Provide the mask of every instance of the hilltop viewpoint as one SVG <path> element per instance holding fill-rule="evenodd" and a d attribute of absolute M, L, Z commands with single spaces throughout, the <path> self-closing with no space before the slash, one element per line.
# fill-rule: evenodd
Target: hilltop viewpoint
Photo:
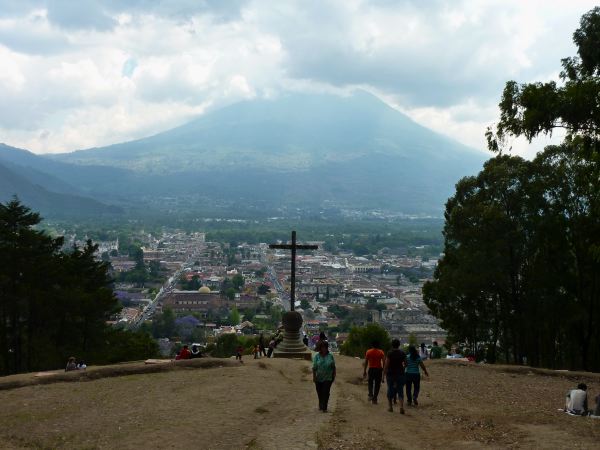
<path fill-rule="evenodd" d="M 0 448 L 155 449 L 163 448 L 248 449 L 453 449 L 494 448 L 585 449 L 596 448 L 600 439 L 600 421 L 589 418 L 572 417 L 556 410 L 562 406 L 565 393 L 580 381 L 587 382 L 590 396 L 596 396 L 600 388 L 600 375 L 507 366 L 495 366 L 443 360 L 426 362 L 431 378 L 423 382 L 419 407 L 407 408 L 406 415 L 388 412 L 384 392 L 380 393 L 379 405 L 368 403 L 366 382 L 362 380 L 361 360 L 337 355 L 338 376 L 333 388 L 329 413 L 323 414 L 318 410 L 317 399 L 311 379 L 310 362 L 297 360 L 245 358 L 244 365 L 225 359 L 206 359 L 145 365 L 141 362 L 90 368 L 85 372 L 16 375 L 0 379 Z"/>

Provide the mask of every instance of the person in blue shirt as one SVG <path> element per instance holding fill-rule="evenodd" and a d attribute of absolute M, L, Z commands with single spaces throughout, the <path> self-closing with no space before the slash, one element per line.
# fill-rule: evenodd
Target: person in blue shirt
<path fill-rule="evenodd" d="M 313 360 L 313 381 L 315 384 L 319 402 L 319 410 L 325 413 L 327 412 L 328 402 L 330 394 L 331 385 L 335 381 L 336 373 L 335 361 L 328 349 L 329 345 L 325 339 L 318 342 L 317 347 L 318 353 L 315 354 Z"/>
<path fill-rule="evenodd" d="M 407 403 L 409 407 L 410 405 L 418 406 L 418 397 L 420 389 L 420 370 L 421 368 L 427 377 L 430 377 L 415 346 L 411 345 L 408 349 L 408 356 L 406 359 L 405 375 Z"/>

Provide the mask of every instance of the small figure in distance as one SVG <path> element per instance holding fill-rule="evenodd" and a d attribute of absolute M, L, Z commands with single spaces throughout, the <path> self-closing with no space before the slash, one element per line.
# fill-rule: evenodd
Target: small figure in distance
<path fill-rule="evenodd" d="M 368 368 L 368 398 L 373 404 L 377 404 L 378 396 L 382 379 L 383 371 L 383 366 L 386 357 L 384 352 L 379 348 L 379 344 L 377 341 L 373 341 L 370 349 L 367 350 L 363 365 L 363 378 L 367 377 L 367 366 Z"/>
<path fill-rule="evenodd" d="M 77 370 L 76 358 L 72 356 L 72 357 L 69 358 L 67 364 L 65 368 L 65 372 Z"/>
<path fill-rule="evenodd" d="M 192 359 L 204 357 L 203 356 L 199 346 L 194 344 L 191 349 L 191 357 Z"/>
<path fill-rule="evenodd" d="M 276 343 L 275 339 L 271 339 L 269 343 L 267 355 L 268 358 L 271 358 L 274 350 L 276 346 Z"/>
<path fill-rule="evenodd" d="M 239 360 L 241 364 L 242 362 L 243 364 L 242 358 L 243 352 L 243 348 L 241 345 L 237 345 L 239 346 L 236 349 L 236 360 Z"/>
<path fill-rule="evenodd" d="M 184 345 L 180 352 L 176 355 L 176 360 L 180 360 L 191 359 L 191 355 L 192 357 L 190 350 L 188 349 L 188 345 Z"/>
<path fill-rule="evenodd" d="M 336 374 L 336 368 L 334 359 L 332 355 L 329 351 L 329 346 L 327 340 L 318 341 L 317 348 L 318 353 L 315 354 L 313 358 L 313 365 L 312 369 L 313 373 L 313 380 L 317 392 L 319 403 L 319 410 L 325 413 L 327 412 L 331 386 L 335 380 Z"/>
<path fill-rule="evenodd" d="M 257 343 L 254 348 L 254 359 L 258 359 L 259 357 L 260 351 L 260 347 Z"/>
<path fill-rule="evenodd" d="M 442 355 L 442 350 L 437 341 L 434 341 L 430 353 L 430 358 L 433 359 L 440 359 Z"/>
<path fill-rule="evenodd" d="M 573 389 L 568 392 L 566 396 L 565 411 L 571 414 L 580 415 L 586 415 L 588 410 L 587 387 L 586 383 L 579 383 L 576 389 Z"/>
<path fill-rule="evenodd" d="M 598 395 L 595 397 L 596 405 L 593 416 L 600 417 L 600 394 Z"/>
<path fill-rule="evenodd" d="M 419 356 L 420 356 L 423 361 L 427 359 L 428 359 L 429 355 L 428 351 L 427 351 L 425 343 L 421 343 L 420 346 Z"/>
<path fill-rule="evenodd" d="M 405 381 L 405 377 L 404 373 L 406 360 L 406 355 L 400 348 L 400 343 L 399 339 L 392 339 L 392 349 L 388 353 L 384 365 L 383 376 L 387 381 L 388 391 L 387 389 L 388 407 L 388 411 L 393 413 L 393 402 L 395 403 L 396 396 L 399 396 L 400 406 L 400 413 L 404 415 L 404 397 L 403 393 Z"/>
<path fill-rule="evenodd" d="M 261 356 L 267 356 L 267 352 L 266 351 L 264 337 L 263 333 L 260 333 L 259 340 L 259 350 L 261 354 Z"/>
<path fill-rule="evenodd" d="M 425 375 L 429 377 L 429 375 L 414 345 L 410 345 L 408 349 L 409 353 L 406 359 L 406 368 L 405 370 L 407 403 L 410 407 L 411 405 L 418 406 L 418 397 L 420 389 L 420 368 L 424 371 Z"/>
<path fill-rule="evenodd" d="M 82 360 L 81 359 L 77 365 L 77 369 L 80 370 L 86 370 L 87 366 L 85 362 Z"/>
<path fill-rule="evenodd" d="M 303 338 L 303 342 L 306 347 L 310 346 L 309 345 L 309 340 L 308 335 L 305 334 Z"/>

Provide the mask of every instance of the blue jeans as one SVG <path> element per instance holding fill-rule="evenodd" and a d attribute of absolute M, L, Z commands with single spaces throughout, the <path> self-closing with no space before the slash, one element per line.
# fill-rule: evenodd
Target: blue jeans
<path fill-rule="evenodd" d="M 408 403 L 418 399 L 419 392 L 420 388 L 420 374 L 416 374 L 406 373 L 405 378 L 406 376 L 406 396 Z M 414 386 L 414 391 L 413 389 Z"/>
<path fill-rule="evenodd" d="M 387 392 L 387 396 L 390 401 L 394 399 L 397 394 L 400 399 L 403 399 L 403 390 L 405 382 L 404 374 L 398 374 L 394 376 L 387 374 L 386 379 L 388 388 Z"/>

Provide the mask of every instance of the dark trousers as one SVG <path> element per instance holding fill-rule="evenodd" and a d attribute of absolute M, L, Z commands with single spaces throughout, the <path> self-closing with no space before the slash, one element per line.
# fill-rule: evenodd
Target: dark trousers
<path fill-rule="evenodd" d="M 267 354 L 268 359 L 269 358 L 271 357 L 273 352 L 273 348 L 269 347 Z"/>
<path fill-rule="evenodd" d="M 373 398 L 373 399 L 377 399 L 381 384 L 383 369 L 381 368 L 368 368 L 368 388 L 369 396 Z"/>
<path fill-rule="evenodd" d="M 333 381 L 324 381 L 320 382 L 315 380 L 315 385 L 318 397 L 319 403 L 319 409 L 325 411 L 327 410 L 328 403 L 330 395 L 330 389 Z"/>
<path fill-rule="evenodd" d="M 406 384 L 406 396 L 408 403 L 418 399 L 419 392 L 420 388 L 420 374 L 411 374 L 407 373 L 405 376 Z"/>
<path fill-rule="evenodd" d="M 405 378 L 403 374 L 392 375 L 388 374 L 386 378 L 387 382 L 387 398 L 391 401 L 397 396 L 402 400 L 404 395 L 403 392 L 405 382 Z"/>

